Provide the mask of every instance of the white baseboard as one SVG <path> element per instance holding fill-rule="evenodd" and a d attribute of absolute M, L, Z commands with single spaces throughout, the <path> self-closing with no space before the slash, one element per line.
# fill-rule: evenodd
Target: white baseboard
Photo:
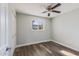
<path fill-rule="evenodd" d="M 47 42 L 52 40 L 43 40 L 45 41 L 41 41 L 35 42 L 27 43 L 19 45 L 16 45 L 16 48 L 19 47 L 30 45 L 39 43 L 43 42 Z"/>
<path fill-rule="evenodd" d="M 57 43 L 61 45 L 69 48 L 75 51 L 78 51 L 79 53 L 79 50 L 73 48 L 65 44 L 58 42 L 54 40 L 50 40 Z"/>
<path fill-rule="evenodd" d="M 39 43 L 44 42 L 52 41 L 57 43 L 63 46 L 67 47 L 71 49 L 79 52 L 79 50 L 77 50 L 64 44 L 56 41 L 54 40 L 46 40 L 42 41 L 30 43 L 22 44 L 21 45 L 17 45 L 16 48 L 19 47 L 30 45 Z"/>

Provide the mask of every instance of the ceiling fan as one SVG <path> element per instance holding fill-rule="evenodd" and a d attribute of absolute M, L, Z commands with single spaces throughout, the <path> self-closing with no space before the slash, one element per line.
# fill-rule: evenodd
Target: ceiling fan
<path fill-rule="evenodd" d="M 62 3 L 58 3 L 52 7 L 52 4 L 51 4 L 48 6 L 47 6 L 46 10 L 48 10 L 41 13 L 47 13 L 48 11 L 48 16 L 50 16 L 50 13 L 49 12 L 61 13 L 61 11 L 53 10 L 56 8 L 60 6 L 61 4 Z"/>

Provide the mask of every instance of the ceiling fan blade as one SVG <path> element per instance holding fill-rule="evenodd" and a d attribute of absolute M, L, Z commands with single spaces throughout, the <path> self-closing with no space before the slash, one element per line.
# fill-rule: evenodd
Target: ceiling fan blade
<path fill-rule="evenodd" d="M 57 4 L 53 7 L 50 9 L 54 9 L 62 4 L 59 3 Z"/>
<path fill-rule="evenodd" d="M 52 10 L 52 12 L 59 13 L 61 13 L 61 11 Z"/>
<path fill-rule="evenodd" d="M 48 13 L 48 16 L 50 16 L 50 13 Z"/>
<path fill-rule="evenodd" d="M 50 10 L 51 10 L 53 3 L 49 4 L 51 5 L 47 5 L 49 6 L 45 9 Z"/>
<path fill-rule="evenodd" d="M 51 8 L 54 3 L 52 3 L 49 5 L 48 6 L 47 8 Z"/>
<path fill-rule="evenodd" d="M 52 6 L 52 2 L 51 4 L 47 7 L 51 7 Z"/>
<path fill-rule="evenodd" d="M 43 11 L 45 12 L 41 12 L 44 13 L 49 12 L 47 11 Z"/>

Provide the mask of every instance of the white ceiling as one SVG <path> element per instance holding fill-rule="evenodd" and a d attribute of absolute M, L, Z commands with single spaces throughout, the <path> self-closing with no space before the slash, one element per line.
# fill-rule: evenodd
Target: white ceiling
<path fill-rule="evenodd" d="M 62 12 L 59 14 L 53 12 L 53 14 L 51 11 L 51 16 L 49 17 L 47 15 L 47 13 L 43 13 L 41 12 L 46 11 L 46 7 L 51 4 L 49 3 L 11 3 L 10 5 L 14 8 L 15 8 L 16 11 L 22 13 L 29 14 L 33 15 L 38 16 L 46 17 L 50 18 L 55 17 L 62 14 L 73 10 L 79 8 L 79 3 L 61 3 L 63 4 L 55 9 Z M 54 4 L 55 6 L 55 3 Z"/>

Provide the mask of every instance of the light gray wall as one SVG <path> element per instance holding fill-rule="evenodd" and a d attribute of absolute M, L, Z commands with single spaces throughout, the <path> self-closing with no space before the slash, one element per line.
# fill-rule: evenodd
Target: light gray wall
<path fill-rule="evenodd" d="M 57 17 L 52 19 L 52 37 L 53 41 L 55 41 L 66 46 L 78 51 L 79 51 L 79 9 L 75 9 L 77 10 L 74 10 L 68 13 L 64 14 L 61 15 Z"/>
<path fill-rule="evenodd" d="M 17 24 L 16 22 L 17 28 L 17 45 L 27 44 L 32 43 L 30 44 L 38 42 L 49 41 L 51 39 L 50 34 L 50 22 L 52 21 L 46 18 L 39 17 L 28 15 L 23 14 L 19 13 L 16 14 L 17 20 L 16 19 Z M 40 19 L 44 21 L 45 21 L 45 25 L 46 25 L 44 30 L 42 31 L 33 31 L 32 28 L 32 20 L 35 19 Z"/>

